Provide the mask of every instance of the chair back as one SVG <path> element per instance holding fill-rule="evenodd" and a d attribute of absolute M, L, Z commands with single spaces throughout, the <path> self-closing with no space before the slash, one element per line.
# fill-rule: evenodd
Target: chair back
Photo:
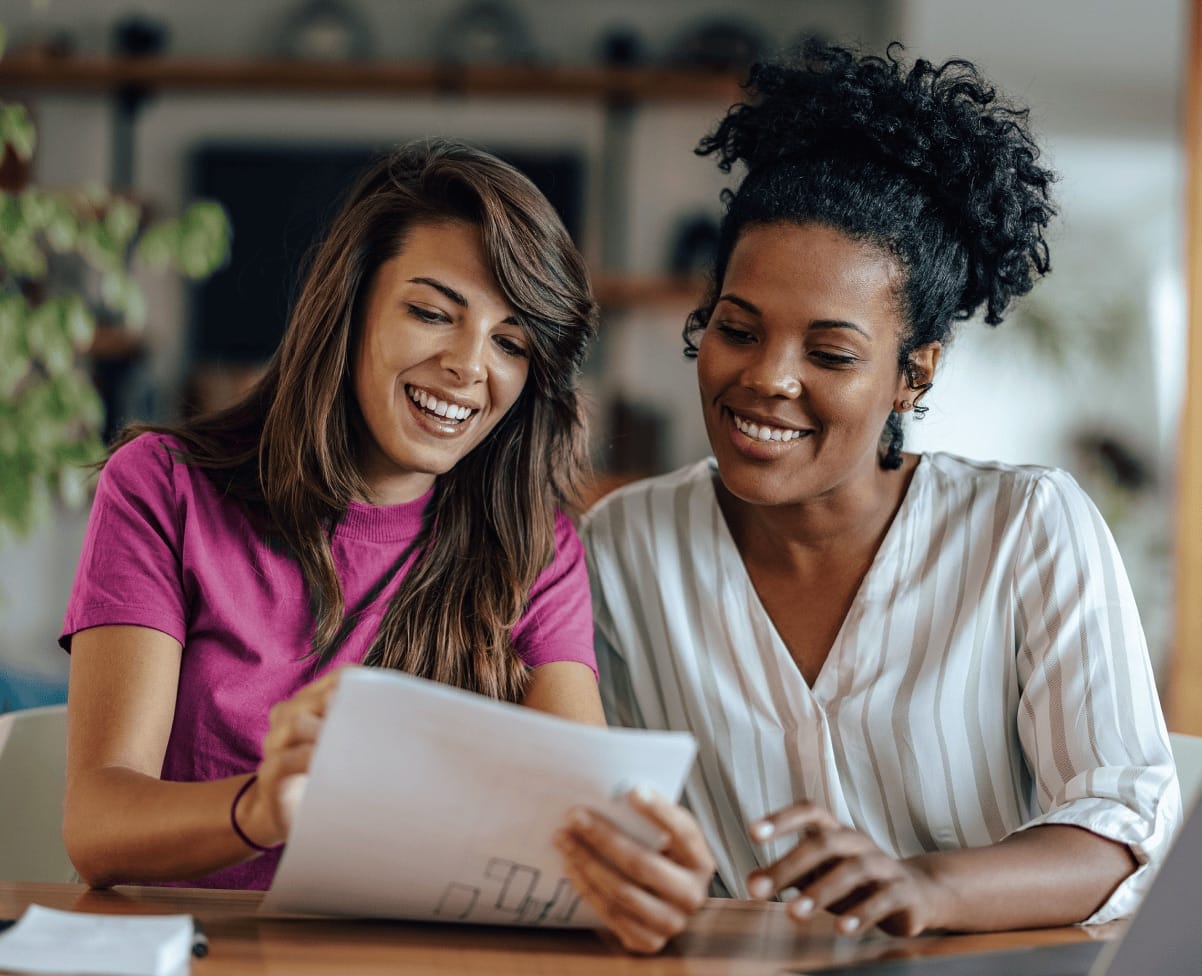
<path fill-rule="evenodd" d="M 69 882 L 78 878 L 66 853 L 62 837 L 66 758 L 66 705 L 53 705 L 0 714 L 0 881 Z"/>
<path fill-rule="evenodd" d="M 1181 789 L 1183 810 L 1188 812 L 1194 802 L 1202 793 L 1202 737 L 1180 733 L 1170 733 L 1169 738 L 1176 766 Z"/>

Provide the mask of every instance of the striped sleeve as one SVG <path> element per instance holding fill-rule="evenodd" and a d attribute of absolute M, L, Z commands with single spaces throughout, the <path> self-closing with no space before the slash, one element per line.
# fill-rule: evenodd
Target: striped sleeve
<path fill-rule="evenodd" d="M 1051 470 L 1034 481 L 1017 553 L 1014 587 L 1019 688 L 1018 735 L 1034 781 L 1035 805 L 1042 812 L 1018 829 L 1047 824 L 1074 825 L 1129 846 L 1139 866 L 1086 923 L 1098 923 L 1131 914 L 1171 840 L 1181 816 L 1181 803 L 1171 751 L 1134 598 L 1113 540 L 1099 512 L 1069 474 Z"/>
<path fill-rule="evenodd" d="M 617 649 L 613 623 L 604 589 L 599 578 L 591 547 L 586 547 L 590 588 L 593 595 L 594 643 L 599 679 L 599 689 L 607 721 L 610 725 L 628 728 L 644 728 L 645 724 L 638 706 L 625 659 Z"/>

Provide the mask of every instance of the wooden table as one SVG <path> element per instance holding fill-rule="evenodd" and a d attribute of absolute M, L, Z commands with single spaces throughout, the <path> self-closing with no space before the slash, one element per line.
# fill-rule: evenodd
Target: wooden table
<path fill-rule="evenodd" d="M 310 974 L 465 974 L 574 976 L 578 974 L 636 974 L 640 976 L 716 976 L 721 973 L 766 976 L 787 970 L 867 958 L 942 954 L 1075 941 L 1117 934 L 1111 925 L 1101 932 L 1070 928 L 963 936 L 928 936 L 897 940 L 876 932 L 854 937 L 836 935 L 827 916 L 802 929 L 789 921 L 781 904 L 712 900 L 694 919 L 690 929 L 656 957 L 636 957 L 625 953 L 609 935 L 587 931 L 537 930 L 413 922 L 328 919 L 258 915 L 261 893 L 129 887 L 96 892 L 79 885 L 0 882 L 0 918 L 17 918 L 32 903 L 62 909 L 108 913 L 189 913 L 200 919 L 212 945 L 209 957 L 193 962 L 193 976 L 306 976 Z"/>

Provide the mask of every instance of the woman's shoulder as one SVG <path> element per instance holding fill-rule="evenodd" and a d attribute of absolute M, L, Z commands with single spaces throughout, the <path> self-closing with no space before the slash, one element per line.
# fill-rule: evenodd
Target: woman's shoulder
<path fill-rule="evenodd" d="M 956 508 L 955 499 L 960 498 L 965 506 L 979 512 L 983 494 L 994 499 L 998 508 L 1006 510 L 1014 520 L 1022 518 L 1033 509 L 1073 509 L 1083 505 L 1087 510 L 1093 507 L 1092 501 L 1070 472 L 1057 467 L 1032 464 L 1017 464 L 991 460 L 979 460 L 943 452 L 923 454 L 926 481 L 930 488 L 926 494 L 928 498 L 937 499 L 941 509 Z"/>
<path fill-rule="evenodd" d="M 1043 482 L 1077 485 L 1070 473 L 1060 468 L 1033 464 L 1017 464 L 994 460 L 979 460 L 945 452 L 932 452 L 922 455 L 924 464 L 934 479 L 944 484 L 1007 483 L 1033 487 Z"/>
<path fill-rule="evenodd" d="M 151 431 L 142 433 L 117 447 L 104 463 L 103 477 L 124 484 L 143 482 L 149 485 L 169 481 L 183 446 L 178 439 L 168 434 Z"/>
<path fill-rule="evenodd" d="M 172 504 L 190 504 L 198 502 L 209 505 L 220 501 L 220 493 L 204 470 L 188 462 L 188 446 L 181 438 L 165 432 L 147 430 L 115 449 L 105 463 L 100 476 L 100 486 L 121 494 L 146 498 L 160 496 L 170 500 Z"/>
<path fill-rule="evenodd" d="M 645 525 L 654 518 L 655 509 L 665 502 L 674 506 L 681 500 L 681 495 L 692 496 L 699 491 L 713 494 L 712 480 L 715 469 L 712 459 L 706 458 L 665 474 L 633 481 L 606 494 L 582 516 L 580 526 L 581 533 L 586 539 L 603 526 L 610 526 L 619 521 L 629 528 Z"/>

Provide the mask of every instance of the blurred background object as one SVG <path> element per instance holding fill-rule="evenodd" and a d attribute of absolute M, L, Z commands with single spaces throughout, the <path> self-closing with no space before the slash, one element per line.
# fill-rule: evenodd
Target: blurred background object
<path fill-rule="evenodd" d="M 519 64 L 533 63 L 536 59 L 534 47 L 524 20 L 514 7 L 499 0 L 471 0 L 445 20 L 439 31 L 435 46 L 439 61 L 446 65 Z"/>
<path fill-rule="evenodd" d="M 308 249 L 357 168 L 373 153 L 412 138 L 437 135 L 464 139 L 514 160 L 548 193 L 590 262 L 603 311 L 601 337 L 586 371 L 597 495 L 633 477 L 669 469 L 707 454 L 692 365 L 681 357 L 683 320 L 700 297 L 720 209 L 719 192 L 731 181 L 691 149 L 733 100 L 749 58 L 777 54 L 813 34 L 880 52 L 898 38 L 912 57 L 970 57 L 997 85 L 1029 103 L 1055 169 L 1062 212 L 1053 243 L 1054 274 L 997 330 L 968 322 L 940 368 L 926 419 L 910 427 L 908 447 L 1067 467 L 1082 481 L 1111 521 L 1136 588 L 1161 681 L 1171 643 L 1173 506 L 1184 331 L 1180 206 L 1183 175 L 1179 111 L 1188 0 L 1060 0 L 739 0 L 425 0 L 214 0 L 192 5 L 159 0 L 7 0 L 0 15 L 10 33 L 10 54 L 0 62 L 0 99 L 27 107 L 42 136 L 31 174 L 39 186 L 115 185 L 155 213 L 180 214 L 197 198 L 213 199 L 229 213 L 234 237 L 228 265 L 201 284 L 133 269 L 145 297 L 145 326 L 135 346 L 112 345 L 106 377 L 110 429 L 135 417 L 166 419 L 228 403 L 252 383 L 282 332 Z M 64 514 L 35 536 L 0 547 L 0 682 L 19 671 L 40 700 L 60 693 L 67 660 L 53 644 L 82 536 L 82 517 Z M 144 24 L 112 57 L 114 31 Z M 1141 483 L 1134 487 L 1116 460 L 1138 461 Z"/>
<path fill-rule="evenodd" d="M 730 73 L 742 75 L 761 57 L 767 47 L 756 28 L 742 18 L 721 17 L 702 21 L 685 29 L 671 46 L 666 61 L 672 67 L 693 70 Z"/>
<path fill-rule="evenodd" d="M 371 36 L 368 26 L 351 5 L 340 0 L 305 0 L 294 10 L 289 12 L 279 31 L 277 46 L 279 53 L 285 57 L 306 61 L 329 61 L 333 62 L 368 59 L 371 55 Z"/>

